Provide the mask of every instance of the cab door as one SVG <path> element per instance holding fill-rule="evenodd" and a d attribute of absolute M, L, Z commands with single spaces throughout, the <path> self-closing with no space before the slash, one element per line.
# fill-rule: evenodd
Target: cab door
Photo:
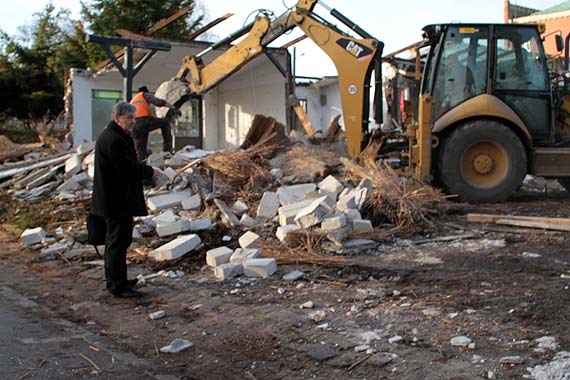
<path fill-rule="evenodd" d="M 542 43 L 537 28 L 530 26 L 508 25 L 503 26 L 495 25 L 493 29 L 493 57 L 492 88 L 493 94 L 502 100 L 513 109 L 523 121 L 531 134 L 536 145 L 551 143 L 554 138 L 552 123 L 552 94 L 548 79 L 548 75 L 545 55 Z"/>

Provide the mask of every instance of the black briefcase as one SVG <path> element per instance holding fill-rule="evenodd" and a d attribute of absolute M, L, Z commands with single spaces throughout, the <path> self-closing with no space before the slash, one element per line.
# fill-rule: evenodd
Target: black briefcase
<path fill-rule="evenodd" d="M 105 219 L 102 217 L 94 215 L 90 213 L 87 219 L 87 231 L 88 233 L 87 242 L 95 246 L 105 244 L 106 226 Z"/>

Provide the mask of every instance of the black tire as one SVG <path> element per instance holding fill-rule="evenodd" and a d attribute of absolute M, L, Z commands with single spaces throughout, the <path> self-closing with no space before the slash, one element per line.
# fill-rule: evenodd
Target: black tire
<path fill-rule="evenodd" d="M 500 123 L 490 120 L 476 120 L 464 124 L 458 127 L 447 136 L 442 143 L 437 160 L 437 176 L 449 194 L 458 194 L 459 200 L 475 203 L 504 201 L 520 186 L 527 170 L 527 157 L 525 149 L 519 137 L 508 127 Z"/>

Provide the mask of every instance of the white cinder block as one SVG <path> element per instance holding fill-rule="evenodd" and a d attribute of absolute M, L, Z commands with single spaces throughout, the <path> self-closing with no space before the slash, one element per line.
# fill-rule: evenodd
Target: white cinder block
<path fill-rule="evenodd" d="M 76 176 L 72 176 L 72 177 L 65 181 L 59 186 L 58 186 L 56 190 L 59 191 L 73 191 L 81 189 L 81 186 L 74 177 Z"/>
<path fill-rule="evenodd" d="M 356 209 L 348 209 L 343 211 L 346 217 L 347 221 L 347 223 L 351 223 L 355 220 L 361 220 L 362 218 L 360 211 Z"/>
<path fill-rule="evenodd" d="M 76 148 L 76 154 L 81 156 L 91 152 L 94 149 L 95 145 L 95 141 L 91 141 L 93 142 L 87 142 L 80 145 Z"/>
<path fill-rule="evenodd" d="M 206 262 L 208 266 L 216 267 L 222 264 L 228 263 L 230 258 L 233 253 L 233 250 L 227 247 L 223 246 L 207 251 L 206 256 Z"/>
<path fill-rule="evenodd" d="M 316 190 L 316 185 L 311 183 L 301 184 L 289 186 L 284 186 L 280 187 L 277 191 L 277 195 L 280 202 L 282 206 L 284 206 L 303 201 L 306 193 Z"/>
<path fill-rule="evenodd" d="M 94 164 L 90 164 L 89 166 L 88 164 L 87 172 L 88 176 L 92 179 L 94 178 L 95 170 L 95 166 Z"/>
<path fill-rule="evenodd" d="M 189 231 L 190 227 L 189 221 L 182 219 L 172 223 L 162 224 L 156 225 L 156 230 L 157 234 L 161 237 L 173 235 L 175 234 L 179 234 L 183 232 Z"/>
<path fill-rule="evenodd" d="M 81 164 L 82 162 L 80 157 L 76 154 L 75 154 L 65 161 L 65 174 L 68 178 L 80 172 L 81 170 Z"/>
<path fill-rule="evenodd" d="M 298 202 L 283 206 L 278 209 L 279 223 L 282 226 L 294 224 L 294 220 L 296 216 L 300 211 L 309 206 L 313 203 L 314 199 L 310 199 L 304 201 Z"/>
<path fill-rule="evenodd" d="M 282 169 L 280 168 L 273 168 L 275 169 L 271 169 L 269 173 L 271 176 L 278 180 L 282 178 L 284 174 Z"/>
<path fill-rule="evenodd" d="M 147 199 L 147 206 L 151 211 L 174 207 L 180 207 L 182 201 L 192 196 L 191 191 L 187 190 L 186 191 L 176 192 L 161 195 L 153 197 Z"/>
<path fill-rule="evenodd" d="M 280 241 L 284 241 L 288 233 L 299 230 L 300 228 L 299 226 L 295 225 L 287 225 L 283 226 L 279 226 L 276 232 L 276 236 Z"/>
<path fill-rule="evenodd" d="M 247 204 L 242 200 L 238 200 L 232 205 L 231 209 L 237 216 L 241 216 L 246 212 L 247 212 L 249 208 Z"/>
<path fill-rule="evenodd" d="M 41 227 L 37 227 L 32 229 L 27 229 L 22 233 L 21 237 L 22 243 L 26 246 L 28 246 L 42 242 L 45 238 L 46 234 L 45 230 Z"/>
<path fill-rule="evenodd" d="M 351 191 L 347 195 L 341 196 L 340 196 L 338 201 L 336 207 L 337 210 L 342 212 L 349 209 L 358 209 L 357 204 L 355 200 L 354 195 Z"/>
<path fill-rule="evenodd" d="M 253 218 L 246 213 L 245 213 L 241 216 L 240 223 L 240 224 L 246 227 L 254 227 L 260 224 L 260 220 L 259 222 L 258 220 Z"/>
<path fill-rule="evenodd" d="M 247 259 L 259 257 L 260 253 L 258 249 L 238 248 L 233 253 L 230 258 L 230 262 L 233 263 L 238 263 L 240 264 L 247 260 Z"/>
<path fill-rule="evenodd" d="M 297 225 L 304 228 L 308 228 L 312 226 L 316 225 L 321 222 L 323 218 L 329 211 L 328 207 L 326 207 L 323 203 L 326 197 L 322 197 L 313 201 L 311 205 L 303 209 L 295 216 L 294 221 Z"/>
<path fill-rule="evenodd" d="M 276 272 L 277 268 L 277 264 L 275 258 L 255 258 L 246 260 L 243 264 L 243 270 L 245 275 L 249 277 L 261 277 L 266 278 L 270 276 Z"/>
<path fill-rule="evenodd" d="M 202 205 L 202 203 L 201 198 L 199 194 L 195 194 L 188 198 L 184 199 L 181 203 L 181 207 L 185 210 L 200 210 Z"/>
<path fill-rule="evenodd" d="M 94 165 L 95 159 L 95 152 L 93 151 L 90 153 L 83 159 L 82 166 L 84 168 L 88 167 L 90 165 Z"/>
<path fill-rule="evenodd" d="M 163 225 L 173 223 L 179 220 L 180 218 L 176 215 L 174 213 L 171 209 L 168 209 L 158 215 L 151 218 L 151 222 L 153 223 L 149 224 L 153 226 L 159 225 Z"/>
<path fill-rule="evenodd" d="M 223 280 L 232 277 L 238 276 L 243 274 L 243 268 L 242 264 L 238 263 L 226 263 L 215 267 L 214 270 L 215 277 Z"/>
<path fill-rule="evenodd" d="M 171 183 L 173 181 L 177 174 L 176 170 L 170 167 L 167 167 L 163 172 L 169 179 Z"/>
<path fill-rule="evenodd" d="M 360 219 L 362 220 L 353 220 L 353 232 L 369 232 L 373 231 L 373 227 L 371 221 L 369 220 L 364 220 Z"/>
<path fill-rule="evenodd" d="M 195 231 L 201 231 L 206 230 L 211 228 L 213 224 L 209 218 L 193 218 L 188 222 L 190 223 L 189 230 L 194 232 Z"/>
<path fill-rule="evenodd" d="M 321 228 L 328 231 L 338 229 L 344 227 L 346 224 L 346 217 L 345 215 L 341 213 L 342 214 L 335 214 L 327 217 L 323 219 L 321 224 Z"/>
<path fill-rule="evenodd" d="M 318 188 L 323 191 L 328 193 L 332 193 L 336 196 L 333 197 L 336 199 L 336 197 L 343 189 L 344 188 L 341 182 L 338 181 L 334 176 L 330 175 L 329 175 L 318 184 Z"/>
<path fill-rule="evenodd" d="M 250 231 L 249 231 L 239 237 L 238 241 L 241 247 L 244 248 L 258 248 L 261 242 L 261 240 L 260 236 Z"/>
<path fill-rule="evenodd" d="M 270 219 L 274 217 L 277 213 L 279 206 L 279 201 L 276 193 L 272 192 L 265 192 L 262 197 L 259 204 L 257 211 L 257 216 L 263 218 Z"/>
<path fill-rule="evenodd" d="M 225 202 L 221 200 L 216 198 L 214 202 L 222 214 L 222 221 L 229 227 L 234 227 L 239 225 L 240 223 L 236 216 L 233 212 Z"/>
<path fill-rule="evenodd" d="M 149 255 L 158 261 L 171 260 L 181 257 L 187 253 L 191 251 L 197 247 L 201 244 L 201 240 L 198 235 L 194 234 L 181 236 L 151 252 Z"/>

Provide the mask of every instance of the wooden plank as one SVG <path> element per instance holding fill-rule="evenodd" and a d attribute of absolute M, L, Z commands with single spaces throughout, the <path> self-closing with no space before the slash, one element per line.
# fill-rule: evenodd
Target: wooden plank
<path fill-rule="evenodd" d="M 281 47 L 281 48 L 286 49 L 307 38 L 308 38 L 308 35 L 305 34 L 305 35 L 299 37 L 287 43 L 282 46 Z"/>
<path fill-rule="evenodd" d="M 508 215 L 486 214 L 467 214 L 467 222 L 492 223 L 497 223 L 498 220 L 508 219 L 509 220 L 517 220 L 533 222 L 544 223 L 559 225 L 570 226 L 570 218 L 556 218 L 542 217 L 520 216 Z"/>
<path fill-rule="evenodd" d="M 193 5 L 190 5 L 183 8 L 177 12 L 166 18 L 158 22 L 152 27 L 148 30 L 146 34 L 150 35 L 158 31 L 186 14 L 193 9 Z"/>
<path fill-rule="evenodd" d="M 570 226 L 566 225 L 555 224 L 551 223 L 534 221 L 523 220 L 505 219 L 501 219 L 496 221 L 497 224 L 521 227 L 534 228 L 551 230 L 560 231 L 570 232 Z"/>
<path fill-rule="evenodd" d="M 233 13 L 228 13 L 223 16 L 217 18 L 204 26 L 197 31 L 183 38 L 185 40 L 193 40 L 200 35 L 204 33 L 215 26 L 224 21 L 230 17 L 233 16 Z"/>

